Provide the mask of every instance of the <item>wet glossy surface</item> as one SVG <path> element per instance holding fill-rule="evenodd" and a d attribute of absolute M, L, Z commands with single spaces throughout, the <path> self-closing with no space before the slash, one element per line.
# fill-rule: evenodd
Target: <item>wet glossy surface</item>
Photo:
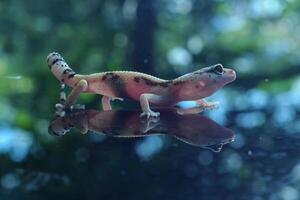
<path fill-rule="evenodd" d="M 258 197 L 281 199 L 283 195 L 298 194 L 296 189 L 300 179 L 300 166 L 299 157 L 300 137 L 292 126 L 280 126 L 272 120 L 265 120 L 264 125 L 238 126 L 227 125 L 228 128 L 215 122 L 213 114 L 224 110 L 221 108 L 216 110 L 206 111 L 201 115 L 179 115 L 173 110 L 161 110 L 161 117 L 157 119 L 139 119 L 139 111 L 122 110 L 118 111 L 103 111 L 90 109 L 67 112 L 64 117 L 55 116 L 43 125 L 43 135 L 36 137 L 25 131 L 13 128 L 2 129 L 0 144 L 2 155 L 6 155 L 8 164 L 3 166 L 4 172 L 1 181 L 3 195 L 9 197 L 17 190 L 19 195 L 24 195 L 31 198 L 42 197 L 47 194 L 51 198 L 57 195 L 77 199 L 89 197 L 93 199 L 108 197 L 112 199 L 118 199 L 125 196 L 131 199 L 138 199 L 146 195 L 150 198 L 181 199 L 193 199 L 197 198 L 214 199 L 251 199 Z M 237 113 L 228 111 L 227 115 L 237 116 L 246 115 L 250 125 L 254 120 L 247 116 L 254 115 L 250 112 Z M 219 144 L 228 143 L 219 151 Z M 47 124 L 49 129 L 52 134 L 47 134 Z M 295 122 L 300 119 L 296 115 Z M 61 191 L 69 191 L 62 195 Z M 287 129 L 291 132 L 283 131 Z"/>
<path fill-rule="evenodd" d="M 154 135 L 166 135 L 171 136 L 188 144 L 212 150 L 213 152 L 217 152 L 221 151 L 222 146 L 233 141 L 235 136 L 232 130 L 226 128 L 220 125 L 206 117 L 198 114 L 181 115 L 177 113 L 175 109 L 157 110 L 161 113 L 160 117 L 152 117 L 148 118 L 144 117 L 140 117 L 140 110 L 132 111 L 121 110 L 117 111 L 108 111 L 86 110 L 82 109 L 80 110 L 74 110 L 67 112 L 63 117 L 57 116 L 52 120 L 50 121 L 48 131 L 51 134 L 58 136 L 63 136 L 73 128 L 78 129 L 81 133 L 86 134 L 92 132 L 109 136 L 123 138 L 150 137 Z"/>

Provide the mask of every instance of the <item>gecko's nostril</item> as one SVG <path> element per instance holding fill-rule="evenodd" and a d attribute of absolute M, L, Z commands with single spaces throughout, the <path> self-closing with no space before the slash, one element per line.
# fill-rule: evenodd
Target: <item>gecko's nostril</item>
<path fill-rule="evenodd" d="M 213 69 L 215 72 L 215 73 L 220 74 L 220 75 L 224 73 L 224 70 L 222 65 L 220 64 L 216 64 L 218 65 L 215 65 Z"/>

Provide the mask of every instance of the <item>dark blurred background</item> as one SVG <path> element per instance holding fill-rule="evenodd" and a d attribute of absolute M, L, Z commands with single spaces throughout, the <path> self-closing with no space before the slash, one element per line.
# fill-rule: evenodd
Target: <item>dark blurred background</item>
<path fill-rule="evenodd" d="M 298 158 L 300 145 L 300 25 L 300 1 L 294 0 L 205 0 L 91 0 L 87 1 L 71 0 L 38 1 L 0 0 L 0 199 L 51 199 L 55 198 L 82 199 L 230 199 L 276 199 L 292 200 L 300 198 L 300 163 Z M 113 70 L 133 70 L 148 73 L 167 80 L 212 64 L 220 63 L 237 71 L 237 80 L 207 99 L 220 102 L 220 109 L 205 112 L 212 119 L 236 132 L 236 141 L 226 146 L 219 154 L 191 146 L 169 138 L 157 136 L 146 138 L 127 140 L 108 138 L 91 133 L 84 137 L 75 131 L 61 138 L 52 137 L 47 133 L 48 123 L 52 117 L 59 92 L 59 83 L 50 72 L 46 64 L 46 56 L 53 51 L 60 52 L 76 72 L 85 74 Z M 90 108 L 101 109 L 99 95 L 82 94 L 80 101 Z M 138 108 L 138 103 L 129 102 L 113 104 L 118 108 Z"/>

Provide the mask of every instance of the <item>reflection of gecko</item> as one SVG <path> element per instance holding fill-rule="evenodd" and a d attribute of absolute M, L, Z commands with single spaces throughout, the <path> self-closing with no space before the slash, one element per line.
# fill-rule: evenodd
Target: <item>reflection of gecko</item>
<path fill-rule="evenodd" d="M 146 137 L 156 135 L 168 135 L 191 145 L 209 149 L 215 152 L 220 152 L 222 145 L 233 141 L 235 137 L 233 131 L 218 124 L 212 120 L 202 115 L 195 114 L 187 115 L 179 115 L 176 109 L 160 109 L 160 118 L 151 118 L 145 119 L 139 117 L 139 111 L 128 110 L 114 111 L 103 111 L 79 109 L 74 109 L 61 116 L 56 115 L 49 123 L 48 132 L 53 135 L 60 136 L 64 135 L 73 128 L 75 128 L 85 135 L 89 131 L 93 133 L 105 134 L 107 136 L 121 138 L 127 138 Z"/>
<path fill-rule="evenodd" d="M 97 73 L 88 75 L 81 75 L 77 74 L 70 68 L 61 55 L 57 53 L 50 53 L 47 58 L 47 62 L 49 67 L 58 80 L 67 85 L 74 88 L 64 104 L 65 107 L 69 107 L 73 105 L 81 92 L 89 92 L 103 95 L 102 100 L 102 105 L 104 110 L 111 110 L 110 100 L 128 98 L 139 101 L 143 112 L 142 112 L 141 116 L 145 115 L 148 117 L 152 116 L 156 117 L 160 114 L 151 110 L 148 104 L 166 107 L 172 106 L 181 101 L 192 100 L 196 101 L 202 108 L 210 108 L 215 106 L 215 103 L 206 103 L 203 98 L 212 95 L 215 91 L 219 89 L 236 78 L 236 74 L 233 70 L 224 68 L 219 64 L 192 72 L 171 80 L 164 80 L 143 73 L 126 71 L 117 71 Z"/>

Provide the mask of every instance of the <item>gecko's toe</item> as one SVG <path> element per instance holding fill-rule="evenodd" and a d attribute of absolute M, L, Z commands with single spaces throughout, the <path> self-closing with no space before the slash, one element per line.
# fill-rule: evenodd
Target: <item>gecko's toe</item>
<path fill-rule="evenodd" d="M 219 102 L 208 102 L 204 107 L 207 109 L 215 109 L 219 108 Z"/>
<path fill-rule="evenodd" d="M 55 108 L 58 110 L 62 110 L 66 107 L 62 104 L 60 103 L 56 103 L 58 104 L 55 104 Z"/>
<path fill-rule="evenodd" d="M 61 104 L 62 103 L 59 103 L 55 104 L 56 113 L 55 111 L 56 115 L 57 115 L 61 117 L 65 116 L 65 105 Z"/>
<path fill-rule="evenodd" d="M 110 97 L 110 100 L 114 101 L 117 100 L 123 101 L 124 99 L 123 98 L 115 97 Z"/>
<path fill-rule="evenodd" d="M 64 110 L 57 110 L 55 113 L 56 115 L 60 117 L 64 117 L 66 113 L 65 112 Z"/>
<path fill-rule="evenodd" d="M 157 117 L 161 115 L 160 114 L 159 112 L 154 112 L 150 110 L 149 111 L 145 111 L 140 114 L 140 117 L 147 116 L 147 118 L 153 117 Z"/>

